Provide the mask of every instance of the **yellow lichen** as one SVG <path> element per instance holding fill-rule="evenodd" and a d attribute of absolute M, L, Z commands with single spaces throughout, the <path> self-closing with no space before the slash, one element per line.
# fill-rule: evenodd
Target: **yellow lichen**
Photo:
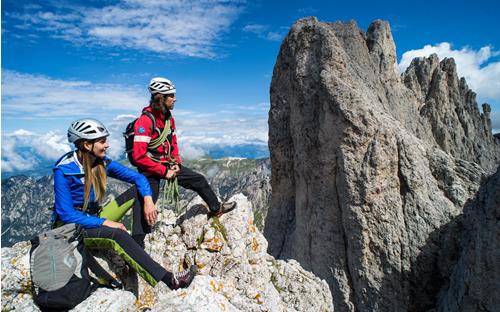
<path fill-rule="evenodd" d="M 206 266 L 205 263 L 204 263 L 200 260 L 196 259 L 195 262 L 199 270 L 200 269 L 201 269 L 205 267 Z"/>
<path fill-rule="evenodd" d="M 215 236 L 215 237 L 207 239 L 200 245 L 200 247 L 208 250 L 218 252 L 222 250 L 223 246 L 223 241 L 217 236 Z"/>
<path fill-rule="evenodd" d="M 256 232 L 256 228 L 254 224 L 253 223 L 253 218 L 252 220 L 251 218 L 252 222 L 249 222 L 248 229 L 248 230 L 250 233 L 254 233 Z"/>
<path fill-rule="evenodd" d="M 222 283 L 218 283 L 213 280 L 212 281 L 211 279 L 209 283 L 211 287 L 213 292 L 219 293 L 223 289 L 224 285 Z"/>
<path fill-rule="evenodd" d="M 32 280 L 30 279 L 26 281 L 26 282 L 21 284 L 21 288 L 20 293 L 24 293 L 31 294 L 32 288 Z"/>
<path fill-rule="evenodd" d="M 254 298 L 257 302 L 259 304 L 263 304 L 264 302 L 261 297 L 260 293 L 257 293 L 255 297 Z"/>
<path fill-rule="evenodd" d="M 150 287 L 145 287 L 144 289 L 139 295 L 135 302 L 135 305 L 138 309 L 140 311 L 147 308 L 151 308 L 155 303 L 156 299 L 152 288 Z"/>
<path fill-rule="evenodd" d="M 252 249 L 254 252 L 258 250 L 259 246 L 258 242 L 257 241 L 256 237 L 253 237 L 252 242 Z"/>

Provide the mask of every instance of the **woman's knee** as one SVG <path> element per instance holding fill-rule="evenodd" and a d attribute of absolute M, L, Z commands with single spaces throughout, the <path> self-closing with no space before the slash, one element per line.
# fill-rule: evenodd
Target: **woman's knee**
<path fill-rule="evenodd" d="M 112 234 L 113 232 L 112 239 L 114 240 L 118 243 L 126 243 L 134 240 L 133 239 L 127 232 L 126 232 L 120 229 L 114 228 L 112 228 Z"/>

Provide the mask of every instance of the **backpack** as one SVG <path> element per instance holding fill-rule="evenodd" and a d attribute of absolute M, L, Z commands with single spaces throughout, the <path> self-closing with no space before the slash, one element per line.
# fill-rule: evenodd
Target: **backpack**
<path fill-rule="evenodd" d="M 71 223 L 43 233 L 31 239 L 30 260 L 30 269 L 33 291 L 33 298 L 36 304 L 44 311 L 68 310 L 74 307 L 90 296 L 91 293 L 101 286 L 95 279 L 89 275 L 89 267 L 103 285 L 110 288 L 122 288 L 121 284 L 102 268 L 84 245 L 83 240 L 83 229 L 79 225 Z"/>
<path fill-rule="evenodd" d="M 156 120 L 152 113 L 147 111 L 143 111 L 142 114 L 148 116 L 152 121 L 155 130 L 159 135 L 156 139 L 152 140 L 148 145 L 150 152 L 154 153 L 156 148 L 167 140 L 167 136 L 170 131 L 170 119 L 168 119 L 162 132 L 156 125 Z M 135 134 L 134 127 L 135 129 L 135 124 L 139 118 L 138 117 L 126 126 L 125 132 L 123 134 L 125 141 L 125 152 L 129 161 L 132 165 L 136 166 L 133 160 L 132 153 Z M 170 145 L 169 147 L 169 154 L 170 152 Z M 156 161 L 158 159 L 152 159 Z"/>

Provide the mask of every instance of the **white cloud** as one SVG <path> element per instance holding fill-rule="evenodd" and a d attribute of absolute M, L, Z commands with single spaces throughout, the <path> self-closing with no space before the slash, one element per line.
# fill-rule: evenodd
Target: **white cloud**
<path fill-rule="evenodd" d="M 248 24 L 250 25 L 246 25 L 243 29 L 244 32 L 249 32 L 257 34 L 260 34 L 266 31 L 269 27 L 270 26 L 258 24 Z"/>
<path fill-rule="evenodd" d="M 117 121 L 120 120 L 130 120 L 130 121 L 136 118 L 137 118 L 137 116 L 129 114 L 123 114 L 125 115 L 120 115 L 116 116 L 113 120 Z"/>
<path fill-rule="evenodd" d="M 71 150 L 65 134 L 51 131 L 42 134 L 38 134 L 20 129 L 14 132 L 2 134 L 2 144 L 1 148 L 2 154 L 2 170 L 6 172 L 29 170 L 35 169 L 40 165 L 56 161 L 61 156 L 65 153 Z"/>
<path fill-rule="evenodd" d="M 39 75 L 26 74 L 4 69 L 2 73 L 2 110 L 3 118 L 35 119 L 55 119 L 65 117 L 80 117 L 84 115 L 94 116 L 98 113 L 104 115 L 122 111 L 126 112 L 135 111 L 142 107 L 147 96 L 147 90 L 136 89 L 126 86 L 111 84 L 97 84 L 86 81 L 66 81 Z M 29 81 L 29 92 L 25 92 L 27 83 Z"/>
<path fill-rule="evenodd" d="M 212 58 L 216 56 L 215 49 L 224 33 L 227 32 L 242 10 L 242 2 L 218 0 L 204 1 L 156 1 L 124 0 L 111 5 L 100 8 L 88 7 L 80 7 L 73 5 L 60 5 L 50 11 L 32 8 L 25 8 L 25 14 L 7 14 L 7 17 L 14 19 L 19 23 L 12 27 L 21 27 L 46 32 L 52 37 L 70 41 L 77 44 L 88 43 L 95 43 L 100 45 L 151 51 L 155 52 L 207 58 Z"/>
<path fill-rule="evenodd" d="M 267 116 L 269 103 L 261 103 L 256 105 L 227 107 L 225 111 L 215 111 L 211 113 L 199 113 L 183 110 L 174 110 L 173 114 L 176 122 L 180 151 L 182 159 L 196 159 L 208 154 L 208 150 L 215 146 L 219 147 L 245 145 L 254 145 L 267 146 L 268 136 Z M 2 170 L 8 172 L 33 169 L 40 165 L 48 162 L 52 163 L 63 154 L 74 147 L 67 142 L 65 131 L 50 131 L 44 134 L 35 133 L 20 129 L 10 133 L 2 133 Z M 104 121 L 110 133 L 108 140 L 109 144 L 108 155 L 114 159 L 121 159 L 124 155 L 124 139 L 122 134 L 126 126 L 136 116 L 128 115 L 119 115 Z"/>
<path fill-rule="evenodd" d="M 244 26 L 242 30 L 248 33 L 252 33 L 258 36 L 259 38 L 268 40 L 273 41 L 280 41 L 283 37 L 284 34 L 280 32 L 276 31 L 270 31 L 270 26 L 266 25 L 258 24 L 249 24 L 245 26 Z"/>
<path fill-rule="evenodd" d="M 490 116 L 492 123 L 492 132 L 495 133 L 499 133 L 500 131 L 500 111 L 498 112 L 492 112 Z"/>
<path fill-rule="evenodd" d="M 20 136 L 29 136 L 34 135 L 34 133 L 24 129 L 20 129 L 16 130 L 13 134 L 13 135 Z"/>
<path fill-rule="evenodd" d="M 1 169 L 5 172 L 9 172 L 27 170 L 33 169 L 37 163 L 36 159 L 34 155 L 30 155 L 24 156 L 18 153 L 15 148 L 16 146 L 15 142 L 2 139 L 1 152 L 2 150 L 1 165 Z"/>
<path fill-rule="evenodd" d="M 208 114 L 202 114 L 192 113 L 176 119 L 176 124 L 178 128 L 178 132 L 179 142 L 204 149 L 210 146 L 216 145 L 221 146 L 231 146 L 248 144 L 257 145 L 267 145 L 268 137 L 267 111 L 261 111 L 247 110 L 247 107 L 233 107 L 232 110 L 219 111 Z"/>
<path fill-rule="evenodd" d="M 194 146 L 188 143 L 182 143 L 184 144 L 180 144 L 179 148 L 182 153 L 182 159 L 187 160 L 195 160 L 200 158 L 206 155 L 206 153 L 202 148 Z"/>
<path fill-rule="evenodd" d="M 457 68 L 458 75 L 465 78 L 470 88 L 477 94 L 480 101 L 488 100 L 492 100 L 496 101 L 500 100 L 500 61 L 494 61 L 494 57 L 500 55 L 500 51 L 492 51 L 491 47 L 485 46 L 478 50 L 474 50 L 470 48 L 466 47 L 459 50 L 453 49 L 450 43 L 445 42 L 435 45 L 426 45 L 420 49 L 407 51 L 403 54 L 399 65 L 400 71 L 404 71 L 410 64 L 413 58 L 418 57 L 427 57 L 435 52 L 441 60 L 446 57 L 454 58 Z"/>
<path fill-rule="evenodd" d="M 45 159 L 50 160 L 56 160 L 63 154 L 71 150 L 71 145 L 67 142 L 67 138 L 66 134 L 62 134 L 54 132 L 50 132 L 40 135 L 39 137 L 35 136 L 32 147 L 36 153 Z"/>

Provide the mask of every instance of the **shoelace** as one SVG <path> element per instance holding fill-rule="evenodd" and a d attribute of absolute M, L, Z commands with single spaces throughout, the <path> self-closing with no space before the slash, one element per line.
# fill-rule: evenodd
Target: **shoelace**
<path fill-rule="evenodd" d="M 179 279 L 183 279 L 190 271 L 191 270 L 185 270 L 181 272 L 177 272 L 173 274 L 174 281 L 177 283 L 179 282 Z"/>

